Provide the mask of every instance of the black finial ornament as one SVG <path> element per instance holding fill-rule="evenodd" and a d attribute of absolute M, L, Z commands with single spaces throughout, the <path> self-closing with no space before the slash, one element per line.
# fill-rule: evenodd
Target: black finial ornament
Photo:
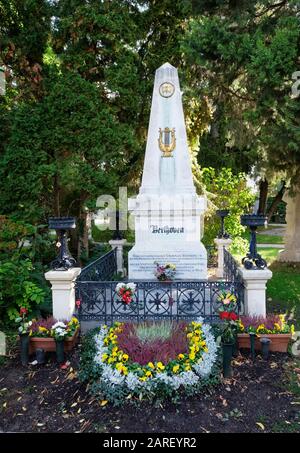
<path fill-rule="evenodd" d="M 229 212 L 229 210 L 227 209 L 221 209 L 216 211 L 216 215 L 221 218 L 221 227 L 218 235 L 218 239 L 219 238 L 227 239 L 231 237 L 230 236 L 225 230 L 224 219 L 228 216 Z"/>
<path fill-rule="evenodd" d="M 49 229 L 55 229 L 58 237 L 59 254 L 57 258 L 51 262 L 50 267 L 54 270 L 67 270 L 77 265 L 76 261 L 71 255 L 68 248 L 68 231 L 76 228 L 75 218 L 71 217 L 54 217 L 49 219 Z"/>
<path fill-rule="evenodd" d="M 251 269 L 264 269 L 267 267 L 267 263 L 257 251 L 256 231 L 258 227 L 266 225 L 267 219 L 265 216 L 256 214 L 241 215 L 241 225 L 250 227 L 250 240 L 249 251 L 246 256 L 242 259 L 242 263 L 246 269 L 250 270 Z"/>

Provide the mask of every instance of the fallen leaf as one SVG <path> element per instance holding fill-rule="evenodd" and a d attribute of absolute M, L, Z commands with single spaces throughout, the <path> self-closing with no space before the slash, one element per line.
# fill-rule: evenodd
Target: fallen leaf
<path fill-rule="evenodd" d="M 44 424 L 42 423 L 37 423 L 37 426 L 40 427 L 44 426 Z"/>
<path fill-rule="evenodd" d="M 75 402 L 71 405 L 71 409 L 73 407 L 75 407 L 77 406 L 77 402 Z"/>
<path fill-rule="evenodd" d="M 4 404 L 3 402 L 3 407 L 6 408 L 7 406 L 7 402 L 5 402 Z"/>
<path fill-rule="evenodd" d="M 263 430 L 265 430 L 265 426 L 261 423 L 260 422 L 256 422 L 257 425 Z"/>
<path fill-rule="evenodd" d="M 107 400 L 103 400 L 100 402 L 100 406 L 104 406 L 109 402 Z"/>
<path fill-rule="evenodd" d="M 68 374 L 67 377 L 68 380 L 73 380 L 76 376 L 76 374 L 71 372 L 71 373 Z"/>
<path fill-rule="evenodd" d="M 51 384 L 55 384 L 59 379 L 58 375 L 54 381 L 51 381 Z"/>

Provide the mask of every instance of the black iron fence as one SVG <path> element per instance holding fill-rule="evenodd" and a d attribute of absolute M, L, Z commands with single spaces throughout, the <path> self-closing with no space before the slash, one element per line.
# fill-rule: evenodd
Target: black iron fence
<path fill-rule="evenodd" d="M 237 297 L 237 312 L 243 312 L 244 294 L 244 286 L 238 271 L 237 263 L 226 250 L 224 255 L 225 281 L 183 281 L 179 280 L 170 282 L 148 281 L 135 281 L 136 287 L 132 300 L 129 304 L 123 302 L 117 292 L 117 281 L 112 281 L 117 269 L 115 251 L 111 251 L 83 269 L 76 283 L 76 298 L 81 301 L 78 314 L 81 321 L 98 321 L 110 324 L 117 320 L 122 321 L 127 320 L 138 321 L 148 319 L 180 319 L 193 320 L 201 315 L 207 322 L 218 321 L 218 309 L 221 303 L 221 296 L 228 291 Z"/>
<path fill-rule="evenodd" d="M 169 282 L 141 281 L 135 282 L 136 289 L 131 302 L 127 304 L 122 301 L 116 290 L 116 282 L 107 281 L 103 282 L 89 281 L 79 281 L 77 285 L 77 296 L 81 301 L 78 315 L 81 321 L 96 320 L 100 322 L 111 323 L 117 320 L 122 321 L 126 320 L 139 321 L 149 319 L 172 319 L 177 320 L 181 319 L 192 320 L 200 316 L 210 322 L 218 320 L 218 309 L 221 303 L 221 297 L 224 292 L 231 291 L 238 299 L 237 311 L 242 311 L 242 299 L 239 286 L 232 282 L 198 281 L 177 281 Z"/>
<path fill-rule="evenodd" d="M 81 273 L 77 279 L 77 282 L 84 281 L 99 281 L 112 280 L 117 271 L 116 249 L 113 249 L 93 262 L 88 265 L 82 269 Z"/>

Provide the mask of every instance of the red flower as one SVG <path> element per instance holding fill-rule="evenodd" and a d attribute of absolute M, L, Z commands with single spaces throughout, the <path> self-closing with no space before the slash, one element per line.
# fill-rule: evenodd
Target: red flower
<path fill-rule="evenodd" d="M 232 312 L 230 314 L 230 319 L 234 321 L 236 321 L 238 319 L 238 315 L 236 313 Z"/>
<path fill-rule="evenodd" d="M 225 311 L 224 312 L 220 312 L 220 318 L 223 319 L 230 319 L 230 313 Z"/>
<path fill-rule="evenodd" d="M 79 298 L 78 301 L 77 299 L 75 303 L 77 307 L 78 308 L 79 308 L 81 304 L 81 300 Z"/>
<path fill-rule="evenodd" d="M 27 314 L 27 309 L 25 307 L 21 307 L 20 310 L 20 315 Z"/>

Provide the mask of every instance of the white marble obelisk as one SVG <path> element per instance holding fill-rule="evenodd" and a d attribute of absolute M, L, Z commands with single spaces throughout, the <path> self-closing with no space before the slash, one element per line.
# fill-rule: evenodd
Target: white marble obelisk
<path fill-rule="evenodd" d="M 201 241 L 201 218 L 206 208 L 206 199 L 197 195 L 193 182 L 190 157 L 188 149 L 187 138 L 177 69 L 167 63 L 156 70 L 143 174 L 141 187 L 138 196 L 129 200 L 129 211 L 134 215 L 135 227 L 135 245 L 129 253 L 129 278 L 134 280 L 141 279 L 154 280 L 155 260 L 161 264 L 174 263 L 177 268 L 176 279 L 187 279 L 198 280 L 207 278 L 207 252 Z"/>

